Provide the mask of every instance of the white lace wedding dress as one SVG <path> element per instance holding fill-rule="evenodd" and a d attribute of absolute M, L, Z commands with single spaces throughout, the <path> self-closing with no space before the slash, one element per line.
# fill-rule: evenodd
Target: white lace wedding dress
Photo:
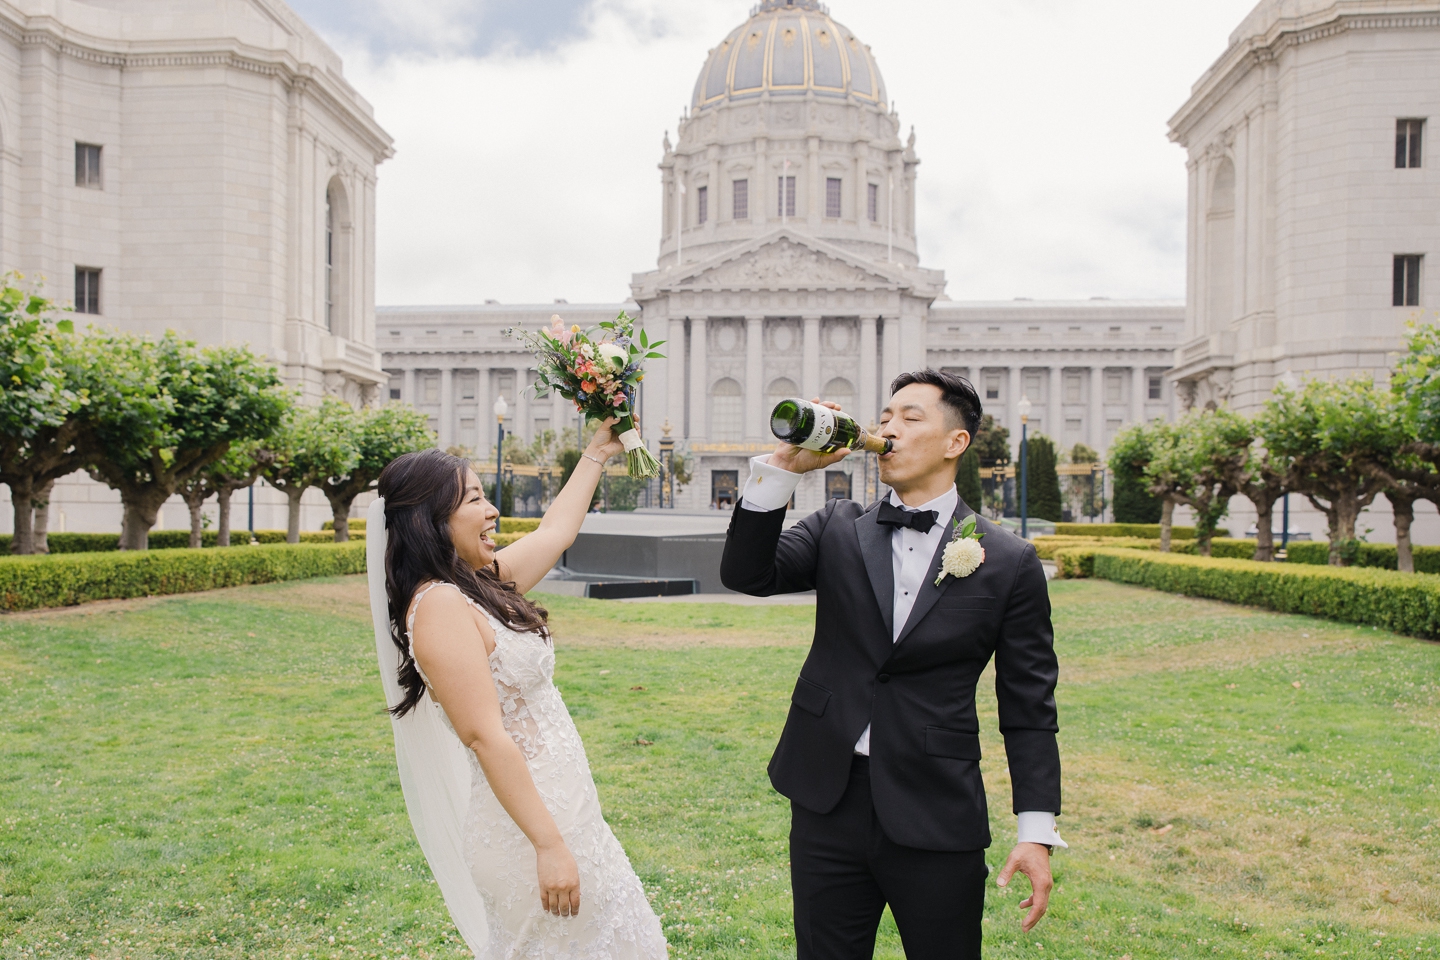
<path fill-rule="evenodd" d="M 546 913 L 541 906 L 533 847 L 496 798 L 475 755 L 470 750 L 471 795 L 462 829 L 465 860 L 485 906 L 491 958 L 509 960 L 664 960 L 668 955 L 663 932 L 625 853 L 604 819 L 581 739 L 553 681 L 554 649 L 539 633 L 519 633 L 487 613 L 462 593 L 468 604 L 483 613 L 494 630 L 495 648 L 488 659 L 503 713 L 504 726 L 524 754 L 532 779 L 578 865 L 582 900 L 579 916 L 566 918 Z M 460 591 L 451 584 L 433 583 L 418 592 L 409 612 L 406 635 L 409 640 L 417 607 L 429 591 L 439 586 Z"/>

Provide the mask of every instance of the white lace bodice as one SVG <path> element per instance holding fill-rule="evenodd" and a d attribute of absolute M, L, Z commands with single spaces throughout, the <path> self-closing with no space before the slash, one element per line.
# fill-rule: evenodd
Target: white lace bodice
<path fill-rule="evenodd" d="M 577 918 L 557 918 L 540 910 L 534 848 L 497 800 L 474 753 L 468 752 L 472 774 L 472 797 L 464 827 L 466 858 L 487 909 L 493 958 L 560 960 L 664 960 L 668 954 L 660 927 L 623 850 L 604 820 L 582 741 L 554 683 L 555 653 L 548 639 L 535 631 L 520 632 L 494 617 L 452 584 L 433 582 L 418 590 L 408 613 L 406 627 L 407 652 L 413 657 L 413 627 L 418 604 L 437 585 L 452 588 L 488 620 L 496 642 L 488 660 L 506 731 L 520 748 L 535 786 L 580 867 L 582 907 Z M 441 709 L 428 694 L 432 682 L 415 662 L 428 691 L 419 708 Z"/>

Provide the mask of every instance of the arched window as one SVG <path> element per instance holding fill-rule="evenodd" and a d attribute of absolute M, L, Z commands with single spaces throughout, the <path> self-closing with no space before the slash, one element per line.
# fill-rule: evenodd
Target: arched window
<path fill-rule="evenodd" d="M 774 408 L 781 400 L 800 397 L 799 387 L 789 378 L 781 377 L 771 382 L 767 389 L 763 414 L 765 418 L 768 432 L 768 424 L 770 415 Z"/>
<path fill-rule="evenodd" d="M 859 417 L 855 407 L 855 390 L 850 381 L 844 378 L 834 378 L 827 383 L 821 395 L 821 399 L 839 404 L 843 410 L 853 416 Z"/>
<path fill-rule="evenodd" d="M 324 297 L 322 322 L 328 331 L 345 336 L 350 336 L 350 272 L 351 224 L 348 198 L 343 184 L 337 176 L 331 180 L 326 190 L 325 203 L 323 283 Z"/>
<path fill-rule="evenodd" d="M 729 377 L 716 381 L 711 390 L 711 439 L 723 441 L 737 441 L 743 439 L 743 394 L 739 383 Z"/>

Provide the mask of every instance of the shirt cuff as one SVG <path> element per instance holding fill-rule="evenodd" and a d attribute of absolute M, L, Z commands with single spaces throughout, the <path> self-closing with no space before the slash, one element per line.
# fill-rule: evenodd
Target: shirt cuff
<path fill-rule="evenodd" d="M 768 455 L 752 458 L 750 475 L 742 494 L 740 508 L 758 512 L 769 512 L 787 507 L 802 476 L 768 464 Z"/>
<path fill-rule="evenodd" d="M 1053 847 L 1068 848 L 1068 844 L 1063 841 L 1056 830 L 1056 823 L 1054 814 L 1047 812 L 1026 811 L 1018 814 L 1018 842 L 1026 842 L 1042 844 Z"/>

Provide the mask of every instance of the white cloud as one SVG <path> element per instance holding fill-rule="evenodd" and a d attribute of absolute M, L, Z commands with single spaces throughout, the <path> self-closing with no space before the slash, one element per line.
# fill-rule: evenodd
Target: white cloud
<path fill-rule="evenodd" d="M 954 299 L 1184 295 L 1184 152 L 1167 140 L 1165 124 L 1251 5 L 1251 1 L 1059 0 L 835 0 L 831 13 L 872 46 L 904 123 L 916 125 L 919 155 L 921 262 L 945 270 Z M 676 4 L 660 0 L 594 0 L 585 36 L 529 53 L 514 45 L 485 56 L 394 54 L 378 61 L 336 36 L 349 76 L 397 141 L 398 156 L 380 169 L 378 295 L 380 303 L 428 303 L 613 300 L 627 296 L 630 273 L 654 267 L 659 233 L 661 136 L 676 125 L 707 51 L 748 14 L 749 0 Z"/>

